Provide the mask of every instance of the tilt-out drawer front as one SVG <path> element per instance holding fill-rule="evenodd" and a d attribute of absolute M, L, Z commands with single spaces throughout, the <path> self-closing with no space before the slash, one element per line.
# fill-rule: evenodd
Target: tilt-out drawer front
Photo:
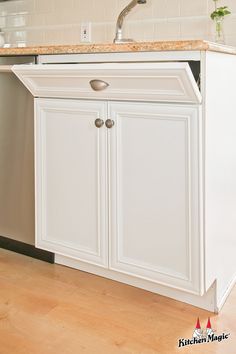
<path fill-rule="evenodd" d="M 25 65 L 17 65 L 13 66 L 12 70 L 19 78 L 35 97 L 73 98 L 141 101 L 166 102 L 201 103 L 201 95 L 198 87 L 188 63 L 184 62 L 167 63 L 107 63 L 85 64 L 57 64 Z"/>

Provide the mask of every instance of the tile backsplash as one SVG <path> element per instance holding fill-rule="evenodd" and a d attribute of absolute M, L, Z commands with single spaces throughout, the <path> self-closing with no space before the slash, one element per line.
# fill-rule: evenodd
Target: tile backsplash
<path fill-rule="evenodd" d="M 0 27 L 4 33 L 6 42 L 13 46 L 20 45 L 80 44 L 80 27 L 82 22 L 92 22 L 92 42 L 110 42 L 114 39 L 116 19 L 121 10 L 128 4 L 129 0 L 16 0 L 0 3 Z M 124 36 L 140 41 L 188 39 L 214 39 L 214 27 L 209 15 L 214 9 L 214 0 L 147 0 L 147 4 L 136 6 L 126 18 L 124 24 Z M 218 2 L 220 6 L 228 5 L 233 13 L 225 19 L 224 27 L 226 44 L 236 45 L 236 0 L 223 0 Z"/>

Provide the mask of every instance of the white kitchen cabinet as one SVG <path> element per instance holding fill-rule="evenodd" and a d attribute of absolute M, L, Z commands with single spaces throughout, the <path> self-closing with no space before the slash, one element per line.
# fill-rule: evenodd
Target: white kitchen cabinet
<path fill-rule="evenodd" d="M 35 118 L 36 146 L 36 217 L 36 245 L 40 248 L 102 266 L 106 268 L 108 263 L 107 234 L 107 217 L 106 210 L 107 206 L 106 151 L 105 129 L 98 129 L 93 125 L 96 119 L 105 115 L 106 103 L 62 100 L 37 99 L 35 103 L 36 113 Z"/>
<path fill-rule="evenodd" d="M 236 56 L 202 50 L 193 52 L 119 53 L 119 64 L 112 53 L 102 54 L 77 55 L 50 56 L 50 65 L 42 57 L 39 65 L 19 65 L 12 67 L 15 73 L 36 98 L 36 202 L 37 246 L 55 252 L 55 262 L 155 292 L 215 312 L 220 310 L 236 281 L 235 239 L 236 221 L 235 215 L 236 205 L 236 132 L 235 109 Z M 96 128 L 94 123 L 97 118 L 114 121 L 112 128 Z M 103 90 L 94 90 L 91 84 L 94 80 L 103 85 Z"/>
<path fill-rule="evenodd" d="M 36 99 L 36 139 L 37 185 L 36 194 L 38 198 L 37 212 L 40 216 L 37 221 L 37 246 L 57 253 L 163 284 L 187 290 L 196 293 L 200 292 L 200 240 L 198 222 L 198 141 L 199 109 L 195 107 L 175 106 L 139 103 L 113 103 L 73 100 Z M 105 122 L 109 117 L 115 122 L 111 130 L 104 125 L 98 129 L 95 125 L 95 120 L 99 118 Z"/>
<path fill-rule="evenodd" d="M 198 175 L 199 153 L 199 127 L 201 119 L 199 108 L 192 106 L 167 105 L 140 103 L 121 103 L 109 103 L 109 117 L 115 121 L 115 127 L 109 131 L 110 153 L 109 151 L 110 181 L 110 259 L 109 265 L 111 269 L 177 288 L 184 289 L 198 294 L 201 288 L 200 255 L 200 247 L 201 237 L 199 229 L 199 179 Z"/>

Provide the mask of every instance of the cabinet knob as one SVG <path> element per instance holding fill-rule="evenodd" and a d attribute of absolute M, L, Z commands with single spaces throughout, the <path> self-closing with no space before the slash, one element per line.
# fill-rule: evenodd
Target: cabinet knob
<path fill-rule="evenodd" d="M 92 89 L 96 91 L 101 91 L 107 88 L 110 85 L 106 82 L 101 80 L 95 79 L 96 80 L 91 80 L 90 83 Z"/>
<path fill-rule="evenodd" d="M 114 126 L 115 122 L 113 120 L 109 119 L 107 119 L 105 123 L 106 127 L 110 129 Z"/>
<path fill-rule="evenodd" d="M 95 120 L 95 125 L 97 128 L 101 128 L 104 124 L 104 121 L 102 119 L 98 118 Z"/>

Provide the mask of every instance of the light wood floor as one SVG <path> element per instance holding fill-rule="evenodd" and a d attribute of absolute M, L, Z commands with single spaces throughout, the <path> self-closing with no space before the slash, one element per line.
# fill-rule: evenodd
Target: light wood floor
<path fill-rule="evenodd" d="M 53 265 L 42 262 L 14 253 L 0 249 L 0 354 L 131 354 L 156 354 L 193 353 L 236 354 L 236 288 L 231 294 L 219 316 L 191 306 L 126 285 L 89 274 L 57 265 Z M 194 326 L 199 315 L 202 326 L 206 326 L 207 316 L 211 317 L 212 327 L 219 333 L 224 331 L 232 333 L 226 342 L 196 345 L 191 347 L 177 348 L 178 338 L 191 338 Z"/>

